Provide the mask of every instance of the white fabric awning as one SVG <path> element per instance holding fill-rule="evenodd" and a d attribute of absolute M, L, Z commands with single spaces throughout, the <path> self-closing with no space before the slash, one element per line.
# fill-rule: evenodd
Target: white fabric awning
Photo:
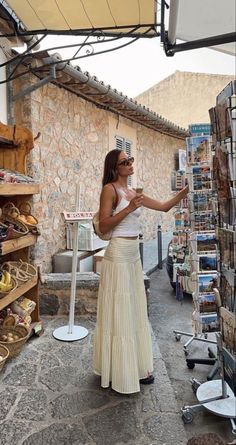
<path fill-rule="evenodd" d="M 176 40 L 187 41 L 187 42 L 217 36 L 222 36 L 227 34 L 236 32 L 236 0 L 170 0 L 169 20 L 168 39 L 171 44 L 174 44 Z M 212 48 L 229 54 L 236 55 L 236 43 L 234 42 L 224 44 L 220 44 L 216 46 L 212 46 Z"/>
<path fill-rule="evenodd" d="M 68 31 L 105 30 L 115 33 L 121 32 L 126 33 L 134 30 L 132 34 L 142 34 L 155 35 L 156 15 L 156 10 L 157 2 L 153 0 L 64 0 L 8 0 L 6 2 L 24 26 L 27 31 L 55 31 L 55 33 L 61 31 Z M 151 26 L 152 30 L 148 32 Z M 137 30 L 133 29 L 138 26 Z"/>

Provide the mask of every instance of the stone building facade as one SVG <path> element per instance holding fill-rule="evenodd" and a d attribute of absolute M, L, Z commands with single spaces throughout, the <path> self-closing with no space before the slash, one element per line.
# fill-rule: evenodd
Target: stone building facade
<path fill-rule="evenodd" d="M 138 96 L 136 99 L 156 112 L 180 126 L 187 128 L 189 124 L 198 123 L 207 123 L 210 121 L 208 111 L 215 103 L 216 97 L 229 82 L 235 79 L 235 75 L 229 75 L 211 74 L 187 72 L 176 71 L 176 72 L 163 80 Z"/>
<path fill-rule="evenodd" d="M 62 216 L 62 210 L 72 211 L 75 203 L 76 183 L 82 187 L 82 210 L 96 211 L 98 207 L 104 159 L 107 152 L 115 147 L 115 140 L 116 136 L 122 137 L 132 141 L 132 154 L 135 158 L 135 169 L 136 173 L 133 179 L 133 185 L 142 184 L 146 194 L 161 200 L 165 200 L 171 196 L 170 182 L 171 172 L 174 167 L 174 156 L 177 150 L 184 147 L 185 141 L 183 137 L 179 138 L 158 132 L 109 111 L 99 108 L 94 104 L 56 85 L 50 83 L 15 102 L 14 112 L 17 124 L 26 126 L 31 129 L 35 137 L 40 131 L 40 136 L 35 142 L 35 146 L 31 153 L 29 161 L 29 173 L 41 183 L 41 193 L 33 197 L 33 210 L 39 221 L 41 233 L 33 253 L 35 262 L 40 264 L 43 272 L 50 272 L 52 268 L 52 255 L 66 248 L 65 226 Z M 145 239 L 155 238 L 157 226 L 160 221 L 158 213 L 147 209 L 143 209 L 142 216 L 142 228 Z M 162 215 L 163 230 L 172 230 L 174 220 L 170 213 Z M 30 84 L 29 78 L 25 79 L 21 78 L 15 85 L 15 94 Z"/>

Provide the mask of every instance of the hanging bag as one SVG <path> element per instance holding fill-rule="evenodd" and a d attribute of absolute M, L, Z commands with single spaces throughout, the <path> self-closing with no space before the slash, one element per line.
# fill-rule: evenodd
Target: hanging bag
<path fill-rule="evenodd" d="M 106 233 L 105 234 L 100 232 L 99 225 L 99 211 L 97 211 L 94 215 L 92 221 L 95 234 L 101 239 L 107 241 L 109 241 L 111 238 L 112 234 L 112 230 Z M 115 206 L 113 209 L 114 211 L 116 207 L 118 202 L 118 194 L 115 186 L 111 183 L 115 191 L 116 195 L 116 199 Z"/>

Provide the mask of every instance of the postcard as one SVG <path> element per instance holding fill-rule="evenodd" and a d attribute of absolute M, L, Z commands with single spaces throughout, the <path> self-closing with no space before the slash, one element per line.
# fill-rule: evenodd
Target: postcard
<path fill-rule="evenodd" d="M 197 166 L 192 166 L 189 177 L 189 183 L 190 191 L 207 191 L 212 189 L 212 173 L 211 169 L 209 165 L 201 165 Z"/>
<path fill-rule="evenodd" d="M 189 205 L 190 203 L 190 211 L 192 212 L 211 211 L 212 209 L 212 193 L 206 193 L 202 194 L 194 193 L 190 196 Z"/>
<path fill-rule="evenodd" d="M 212 292 L 215 287 L 217 288 L 218 286 L 218 275 L 217 273 L 213 273 L 211 274 L 199 274 L 197 275 L 198 285 L 198 292 L 201 293 L 205 293 Z"/>
<path fill-rule="evenodd" d="M 213 232 L 203 232 L 199 233 L 195 232 L 191 233 L 190 238 L 190 244 L 192 252 L 196 253 L 207 252 L 216 251 L 217 245 L 216 235 L 215 231 L 211 231 Z"/>
<path fill-rule="evenodd" d="M 217 308 L 215 297 L 214 293 L 207 293 L 205 294 L 199 294 L 197 298 L 197 304 L 200 313 L 216 312 Z"/>
<path fill-rule="evenodd" d="M 232 352 L 236 353 L 236 318 L 234 313 L 230 311 L 223 307 L 220 307 L 220 319 L 222 336 L 223 342 L 224 342 L 226 347 L 228 347 L 231 351 Z"/>
<path fill-rule="evenodd" d="M 218 227 L 217 230 L 217 236 L 219 243 L 220 259 L 221 261 L 224 265 L 233 269 L 236 267 L 236 235 L 235 231 L 220 227 Z"/>
<path fill-rule="evenodd" d="M 229 187 L 229 183 L 228 160 L 228 154 L 222 149 L 222 145 L 219 143 L 217 143 L 215 149 L 215 155 L 213 159 L 213 177 L 215 181 L 219 200 L 224 199 L 228 199 L 230 195 Z"/>
<path fill-rule="evenodd" d="M 199 255 L 198 257 L 199 263 L 198 261 L 199 266 L 198 268 L 200 272 L 204 272 L 215 271 L 217 270 L 217 261 L 216 254 L 208 254 L 206 255 Z"/>
<path fill-rule="evenodd" d="M 223 265 L 221 269 L 220 280 L 220 285 L 219 285 L 221 300 L 222 298 L 222 304 L 225 308 L 234 313 L 236 313 L 236 288 L 235 290 L 236 282 L 236 275 L 233 270 L 226 269 Z"/>
<path fill-rule="evenodd" d="M 199 319 L 200 323 L 202 327 L 202 332 L 214 332 L 219 331 L 220 327 L 219 325 L 219 321 L 217 313 L 211 313 L 207 314 L 200 314 Z"/>
<path fill-rule="evenodd" d="M 190 218 L 192 222 L 191 227 L 192 227 L 194 231 L 204 231 L 213 230 L 215 227 L 215 220 L 213 214 L 210 212 L 198 212 L 200 213 L 192 214 Z"/>
<path fill-rule="evenodd" d="M 190 165 L 195 164 L 198 162 L 205 162 L 210 160 L 211 158 L 211 148 L 210 144 L 211 138 L 210 136 L 194 136 L 196 137 L 192 137 L 186 138 L 187 154 L 187 164 Z"/>

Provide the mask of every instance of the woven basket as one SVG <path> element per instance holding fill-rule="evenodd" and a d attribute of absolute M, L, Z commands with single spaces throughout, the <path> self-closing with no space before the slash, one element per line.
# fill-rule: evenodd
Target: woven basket
<path fill-rule="evenodd" d="M 0 341 L 0 345 L 6 346 L 9 351 L 9 358 L 15 356 L 20 353 L 21 350 L 28 338 L 30 333 L 28 329 L 25 326 L 21 325 L 17 325 L 14 327 L 0 327 L 0 340 L 1 339 L 4 334 L 5 336 L 8 332 L 9 333 L 17 334 L 20 338 L 11 342 L 8 342 L 1 340 Z"/>
<path fill-rule="evenodd" d="M 7 292 L 4 292 L 0 290 L 0 299 L 6 297 L 8 294 L 16 289 L 18 285 L 18 283 L 17 279 L 13 276 L 11 274 L 12 287 L 12 289 Z"/>
<path fill-rule="evenodd" d="M 4 357 L 0 362 L 0 370 L 2 369 L 6 361 L 9 356 L 9 349 L 5 346 L 1 344 L 0 345 L 0 355 Z"/>
<path fill-rule="evenodd" d="M 21 260 L 17 261 L 10 261 L 3 263 L 2 268 L 3 270 L 7 270 L 9 273 L 15 277 L 19 285 L 20 285 L 37 276 L 37 268 L 33 265 L 29 263 L 28 263 Z"/>
<path fill-rule="evenodd" d="M 7 241 L 5 240 L 11 239 L 13 232 L 13 225 L 8 225 L 8 226 L 0 222 L 0 227 L 4 229 L 3 230 L 2 235 L 0 235 L 0 242 Z"/>
<path fill-rule="evenodd" d="M 25 235 L 29 233 L 28 227 L 22 222 L 14 218 L 8 214 L 3 214 L 1 218 L 3 218 L 2 219 L 1 223 L 5 224 L 9 226 L 11 223 L 13 226 L 13 228 L 11 236 L 10 235 L 9 239 L 13 239 L 18 238 Z"/>
<path fill-rule="evenodd" d="M 25 223 L 30 231 L 34 231 L 38 223 L 38 222 L 37 218 L 33 215 L 32 216 L 31 210 L 31 206 L 29 202 L 28 201 L 26 202 L 22 202 L 19 207 L 20 214 L 25 216 L 27 217 L 29 216 L 33 218 L 35 222 L 33 223 L 31 223 L 27 221 Z"/>

